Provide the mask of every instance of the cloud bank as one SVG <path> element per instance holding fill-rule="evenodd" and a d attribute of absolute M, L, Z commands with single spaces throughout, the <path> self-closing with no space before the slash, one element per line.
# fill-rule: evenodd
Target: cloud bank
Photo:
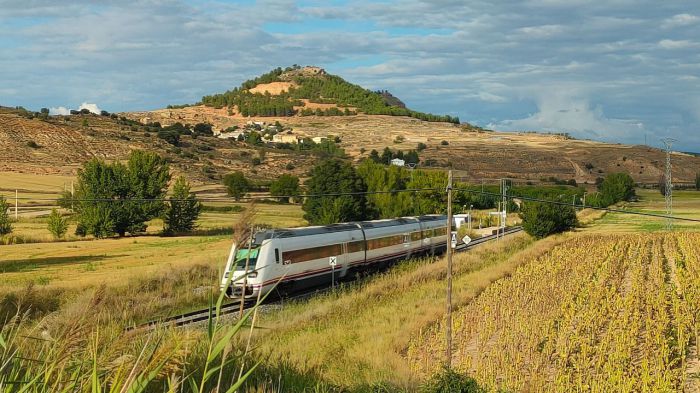
<path fill-rule="evenodd" d="M 85 1 L 58 4 L 45 0 L 20 3 L 0 0 L 0 70 L 0 102 L 32 108 L 54 107 L 56 113 L 65 103 L 97 102 L 109 112 L 158 108 L 170 104 L 197 102 L 203 95 L 228 90 L 246 79 L 279 66 L 315 64 L 371 89 L 388 89 L 415 109 L 458 116 L 464 121 L 506 129 L 530 129 L 570 133 L 575 136 L 641 144 L 646 134 L 652 140 L 671 135 L 682 141 L 679 149 L 700 151 L 700 38 L 700 3 L 683 1 L 617 0 L 606 2 L 564 1 L 469 1 L 433 0 L 326 2 L 315 0 L 299 3 L 283 0 L 234 3 L 215 0 L 203 3 L 168 0 L 109 1 L 98 6 Z"/>

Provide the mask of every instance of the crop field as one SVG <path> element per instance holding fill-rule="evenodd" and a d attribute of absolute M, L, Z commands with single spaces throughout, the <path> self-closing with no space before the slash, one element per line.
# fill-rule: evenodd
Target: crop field
<path fill-rule="evenodd" d="M 680 391 L 692 380 L 697 383 L 697 355 L 691 355 L 690 346 L 697 345 L 700 316 L 700 234 L 683 233 L 675 235 L 657 234 L 653 235 L 581 236 L 555 247 L 545 255 L 518 268 L 512 276 L 496 282 L 488 288 L 473 302 L 458 311 L 454 323 L 455 338 L 452 363 L 461 371 L 473 376 L 483 387 L 513 391 L 590 391 L 597 392 Z M 416 372 L 427 375 L 436 370 L 444 360 L 444 325 L 438 324 L 412 340 L 407 354 Z"/>

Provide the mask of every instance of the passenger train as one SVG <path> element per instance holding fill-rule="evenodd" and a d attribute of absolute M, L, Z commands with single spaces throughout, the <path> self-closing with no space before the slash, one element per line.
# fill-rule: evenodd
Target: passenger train
<path fill-rule="evenodd" d="M 272 229 L 255 233 L 252 244 L 233 245 L 229 256 L 221 283 L 221 288 L 228 297 L 241 297 L 252 298 L 265 294 L 274 288 L 282 295 L 324 284 L 331 284 L 331 280 L 341 279 L 354 272 L 378 266 L 387 262 L 419 255 L 443 253 L 446 249 L 447 219 L 445 215 L 427 215 L 418 217 L 409 217 L 287 229 Z"/>

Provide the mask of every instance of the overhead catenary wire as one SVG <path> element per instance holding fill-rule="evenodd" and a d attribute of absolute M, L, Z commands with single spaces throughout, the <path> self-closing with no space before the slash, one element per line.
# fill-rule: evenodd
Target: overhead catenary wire
<path fill-rule="evenodd" d="M 237 200 L 232 197 L 196 197 L 199 202 L 223 202 L 227 203 L 248 202 L 274 199 L 295 198 L 305 199 L 312 198 L 367 195 L 427 192 L 436 192 L 445 193 L 445 188 L 427 188 L 373 191 L 344 192 L 315 194 L 284 195 L 248 196 L 241 197 Z M 545 199 L 518 195 L 509 194 L 505 197 L 510 200 L 515 199 L 526 201 L 544 203 L 562 206 L 571 206 L 575 208 L 584 208 L 612 213 L 626 214 L 689 222 L 700 223 L 700 218 L 693 218 L 673 216 L 662 214 L 634 211 L 581 204 L 573 204 L 569 202 Z M 137 202 L 141 203 L 170 201 L 175 202 L 185 202 L 189 199 L 176 199 L 166 198 L 146 199 L 142 198 L 126 199 L 104 198 L 43 198 L 19 197 L 20 200 L 27 200 L 49 202 L 57 202 L 61 201 L 72 202 L 107 202 L 122 203 Z M 453 191 L 459 191 L 467 193 L 502 198 L 503 194 L 496 192 L 482 191 L 465 188 L 453 188 Z"/>

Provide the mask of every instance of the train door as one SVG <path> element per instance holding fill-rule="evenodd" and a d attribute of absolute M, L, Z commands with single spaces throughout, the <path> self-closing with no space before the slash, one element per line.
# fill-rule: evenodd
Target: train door
<path fill-rule="evenodd" d="M 338 273 L 338 277 L 343 277 L 347 274 L 349 261 L 348 250 L 348 244 L 349 243 L 345 242 L 341 244 L 341 251 L 342 249 L 341 255 L 338 256 L 337 261 L 336 269 L 336 273 Z"/>
<path fill-rule="evenodd" d="M 405 253 L 405 257 L 406 259 L 410 258 L 411 254 L 411 237 L 410 233 L 404 233 L 403 236 L 403 245 Z"/>

